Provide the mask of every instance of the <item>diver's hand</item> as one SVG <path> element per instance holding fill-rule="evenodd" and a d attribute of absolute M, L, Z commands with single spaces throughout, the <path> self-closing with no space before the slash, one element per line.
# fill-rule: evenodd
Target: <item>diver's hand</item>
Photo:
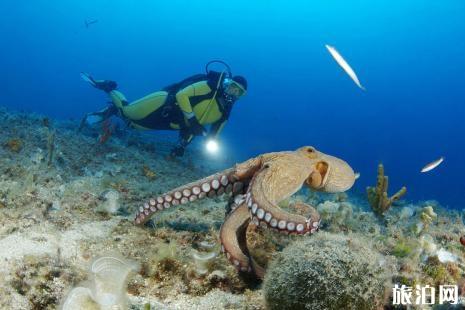
<path fill-rule="evenodd" d="M 175 146 L 177 147 L 173 148 L 170 154 L 171 157 L 182 157 L 184 155 L 185 149 L 183 146 Z"/>
<path fill-rule="evenodd" d="M 205 129 L 198 121 L 195 117 L 192 117 L 192 118 L 188 120 L 189 126 L 189 131 L 195 136 L 206 136 L 207 133 Z"/>
<path fill-rule="evenodd" d="M 217 133 L 213 131 L 211 131 L 206 135 L 206 139 L 209 140 L 217 140 Z"/>

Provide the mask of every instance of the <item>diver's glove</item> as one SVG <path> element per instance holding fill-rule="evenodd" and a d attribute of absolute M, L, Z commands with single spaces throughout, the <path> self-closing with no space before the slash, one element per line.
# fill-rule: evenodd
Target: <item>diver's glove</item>
<path fill-rule="evenodd" d="M 217 132 L 213 130 L 214 131 L 210 130 L 206 136 L 206 139 L 209 140 L 216 140 L 217 138 Z"/>
<path fill-rule="evenodd" d="M 181 157 L 183 156 L 185 151 L 185 147 L 181 145 L 179 145 L 177 146 L 171 150 L 170 156 L 173 157 Z"/>
<path fill-rule="evenodd" d="M 193 117 L 188 118 L 188 124 L 190 133 L 195 136 L 205 136 L 207 133 L 204 127 L 200 124 L 195 116 L 191 116 Z"/>

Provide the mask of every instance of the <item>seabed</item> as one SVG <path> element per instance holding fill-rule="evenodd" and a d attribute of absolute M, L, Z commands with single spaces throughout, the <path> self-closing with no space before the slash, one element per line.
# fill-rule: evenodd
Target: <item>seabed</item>
<path fill-rule="evenodd" d="M 219 249 L 218 232 L 224 219 L 227 196 L 202 200 L 158 213 L 149 226 L 138 227 L 133 224 L 134 211 L 147 199 L 179 186 L 200 179 L 222 168 L 210 166 L 201 153 L 192 148 L 182 160 L 173 160 L 166 157 L 175 141 L 140 132 L 117 130 L 101 144 L 98 129 L 78 132 L 79 120 L 61 121 L 53 120 L 41 115 L 13 112 L 0 108 L 0 262 L 0 309 L 55 309 L 62 305 L 73 288 L 88 285 L 93 280 L 92 265 L 98 257 L 117 257 L 134 266 L 124 283 L 124 307 L 131 309 L 282 309 L 287 308 L 285 298 L 278 304 L 271 304 L 263 286 L 240 277 Z M 381 304 L 393 309 L 392 288 L 396 284 L 413 287 L 429 285 L 437 288 L 443 284 L 457 285 L 459 297 L 465 293 L 464 246 L 458 241 L 465 232 L 462 211 L 445 209 L 435 200 L 415 202 L 400 200 L 381 215 L 376 215 L 371 208 L 365 193 L 348 193 L 324 195 L 302 190 L 289 199 L 290 203 L 299 200 L 314 205 L 322 217 L 321 239 L 330 236 L 328 240 L 344 240 L 348 245 L 361 243 L 377 253 L 379 267 L 386 276 L 383 284 L 385 292 L 373 302 L 373 309 Z M 315 236 L 285 236 L 250 225 L 247 240 L 253 256 L 265 266 L 292 244 Z M 328 300 L 336 305 L 339 292 L 331 290 L 329 273 L 326 294 L 334 294 Z M 333 249 L 322 241 L 319 253 Z M 90 302 L 95 309 L 100 309 L 97 303 Z M 324 274 L 318 281 L 326 281 Z"/>

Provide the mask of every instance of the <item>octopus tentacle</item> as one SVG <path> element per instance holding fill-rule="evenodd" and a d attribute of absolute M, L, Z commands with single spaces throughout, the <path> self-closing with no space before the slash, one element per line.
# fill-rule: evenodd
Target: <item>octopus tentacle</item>
<path fill-rule="evenodd" d="M 252 216 L 252 222 L 257 225 L 269 227 L 283 233 L 300 234 L 314 233 L 318 230 L 320 223 L 319 213 L 310 206 L 303 203 L 298 203 L 312 210 L 311 215 L 307 218 L 301 215 L 290 213 L 280 208 L 277 204 L 286 197 L 282 197 L 276 193 L 276 187 L 270 187 L 269 174 L 276 174 L 276 170 L 273 171 L 270 166 L 265 166 L 261 171 L 254 176 L 248 189 L 246 196 L 246 203 Z M 302 180 L 296 179 L 294 180 L 287 180 L 287 183 L 282 184 L 281 192 L 287 192 L 291 195 L 299 188 Z"/>
<path fill-rule="evenodd" d="M 239 179 L 251 179 L 255 173 L 259 170 L 262 164 L 263 159 L 262 157 L 264 156 L 259 156 L 254 158 L 253 158 L 241 163 L 236 164 L 234 168 L 235 174 L 235 176 Z"/>
<path fill-rule="evenodd" d="M 256 263 L 250 255 L 247 247 L 246 238 L 246 234 L 247 228 L 250 222 L 250 214 L 248 208 L 243 201 L 239 206 L 232 211 L 223 224 L 220 230 L 220 239 L 222 246 L 222 252 L 224 252 L 229 261 L 233 264 L 238 271 L 245 272 L 254 272 L 258 278 L 263 279 L 265 272 L 265 270 Z"/>
<path fill-rule="evenodd" d="M 168 208 L 182 204 L 186 204 L 193 201 L 207 197 L 211 198 L 217 195 L 221 195 L 225 193 L 242 193 L 244 186 L 244 181 L 239 179 L 235 174 L 235 170 L 231 168 L 199 180 L 179 187 L 149 200 L 139 207 L 134 220 L 135 224 L 140 225 L 148 221 L 153 214 Z"/>

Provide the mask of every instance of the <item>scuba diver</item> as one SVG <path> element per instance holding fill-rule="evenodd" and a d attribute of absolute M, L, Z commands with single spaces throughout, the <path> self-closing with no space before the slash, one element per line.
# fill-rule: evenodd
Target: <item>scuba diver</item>
<path fill-rule="evenodd" d="M 114 115 L 120 116 L 131 128 L 146 130 L 179 130 L 179 141 L 169 155 L 174 156 L 183 156 L 186 146 L 192 141 L 195 136 L 206 136 L 211 139 L 215 139 L 219 135 L 230 115 L 232 107 L 237 100 L 246 94 L 247 88 L 247 80 L 241 76 L 232 76 L 229 65 L 216 59 L 206 64 L 206 73 L 194 75 L 130 103 L 126 99 L 124 95 L 117 90 L 117 83 L 109 80 L 96 80 L 86 73 L 81 73 L 82 78 L 96 88 L 105 91 L 110 97 L 112 102 L 110 106 L 100 111 L 86 114 L 81 123 L 80 129 L 85 125 L 89 117 L 94 117 L 94 123 L 101 122 Z M 208 67 L 214 63 L 222 63 L 227 68 L 222 72 L 212 71 Z M 211 125 L 208 135 L 204 126 Z"/>

